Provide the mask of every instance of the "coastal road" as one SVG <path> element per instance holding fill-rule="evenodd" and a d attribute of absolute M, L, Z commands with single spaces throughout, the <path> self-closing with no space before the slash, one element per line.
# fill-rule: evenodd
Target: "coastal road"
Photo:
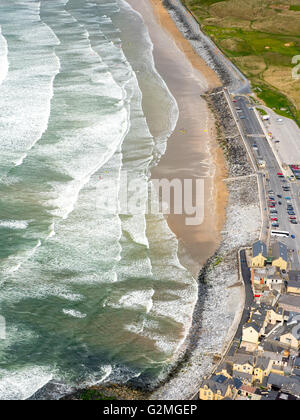
<path fill-rule="evenodd" d="M 236 339 L 240 340 L 242 336 L 242 329 L 243 325 L 247 322 L 250 316 L 250 309 L 254 299 L 253 293 L 251 285 L 251 275 L 250 270 L 247 264 L 246 255 L 245 250 L 241 250 L 239 253 L 241 272 L 244 284 L 245 290 L 245 301 L 244 310 L 242 315 L 241 320 L 236 333 L 235 338 Z"/>
<path fill-rule="evenodd" d="M 287 211 L 287 202 L 291 202 L 296 214 L 297 220 L 300 215 L 300 205 L 299 201 L 300 187 L 297 182 L 290 182 L 283 178 L 279 178 L 277 174 L 282 171 L 257 117 L 252 104 L 248 98 L 244 96 L 237 96 L 234 100 L 235 116 L 239 121 L 240 126 L 250 147 L 252 155 L 257 162 L 261 159 L 267 163 L 264 171 L 257 169 L 257 171 L 263 178 L 266 190 L 265 203 L 264 211 L 270 215 L 268 205 L 269 195 L 275 198 L 276 204 L 275 209 L 278 213 L 273 216 L 278 218 L 279 227 L 273 228 L 276 230 L 283 230 L 295 235 L 296 239 L 288 238 L 280 238 L 280 241 L 286 244 L 288 248 L 292 269 L 300 269 L 298 250 L 300 250 L 300 224 L 294 225 L 290 223 Z M 282 186 L 290 186 L 291 191 L 284 192 Z M 273 191 L 274 193 L 268 195 L 267 191 Z M 270 220 L 268 230 L 272 229 Z M 291 200 L 284 199 L 291 196 Z M 278 195 L 282 196 L 280 199 Z"/>
<path fill-rule="evenodd" d="M 254 298 L 252 289 L 251 284 L 251 275 L 250 270 L 247 264 L 246 255 L 245 250 L 241 250 L 239 253 L 240 264 L 242 277 L 244 283 L 245 293 L 245 302 L 243 312 L 237 329 L 235 335 L 229 348 L 224 358 L 228 357 L 233 357 L 236 351 L 238 350 L 242 336 L 242 329 L 244 324 L 249 320 L 250 314 L 250 309 L 253 303 Z"/>

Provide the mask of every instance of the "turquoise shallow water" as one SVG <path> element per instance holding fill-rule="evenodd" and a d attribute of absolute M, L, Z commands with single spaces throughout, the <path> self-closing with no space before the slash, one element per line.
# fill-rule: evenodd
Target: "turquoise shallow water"
<path fill-rule="evenodd" d="M 177 241 L 162 215 L 126 214 L 121 211 L 110 211 L 102 204 L 113 197 L 118 202 L 122 193 L 124 173 L 131 182 L 142 180 L 141 203 L 145 204 L 149 170 L 165 151 L 168 138 L 174 128 L 178 114 L 177 106 L 167 87 L 155 69 L 150 38 L 141 17 L 122 0 L 40 0 L 1 0 L 0 7 L 0 110 L 0 314 L 6 321 L 6 339 L 0 339 L 0 399 L 27 398 L 49 381 L 63 383 L 66 387 L 105 381 L 123 382 L 133 378 L 140 378 L 141 383 L 155 382 L 160 378 L 184 338 L 190 323 L 197 290 L 194 279 L 180 264 L 177 257 Z M 152 113 L 142 107 L 142 95 L 151 95 L 156 102 L 155 111 L 162 116 L 152 134 L 147 126 Z"/>

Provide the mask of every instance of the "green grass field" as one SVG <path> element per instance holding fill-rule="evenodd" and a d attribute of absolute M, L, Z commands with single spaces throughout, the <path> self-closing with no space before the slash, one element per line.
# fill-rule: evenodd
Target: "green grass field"
<path fill-rule="evenodd" d="M 184 4 L 193 12 L 203 29 L 215 42 L 220 48 L 240 69 L 251 81 L 254 90 L 259 98 L 281 115 L 295 119 L 300 127 L 300 80 L 293 79 L 292 74 L 293 67 L 292 58 L 300 54 L 300 0 L 183 0 Z"/>

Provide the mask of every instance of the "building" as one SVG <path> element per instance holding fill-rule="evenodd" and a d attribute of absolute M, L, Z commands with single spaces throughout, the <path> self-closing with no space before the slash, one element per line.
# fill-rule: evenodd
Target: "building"
<path fill-rule="evenodd" d="M 279 375 L 272 373 L 271 372 L 268 378 L 267 383 L 267 384 L 270 390 L 272 388 L 276 390 L 280 390 L 294 396 L 299 397 L 300 397 L 300 377 L 294 376 L 296 375 L 289 376 L 285 376 Z"/>
<path fill-rule="evenodd" d="M 282 374 L 280 373 L 286 366 L 287 368 L 289 358 L 288 357 L 284 352 L 282 353 L 278 353 L 271 351 L 264 351 L 263 353 L 264 357 L 269 358 L 271 361 L 272 365 L 271 372 Z"/>
<path fill-rule="evenodd" d="M 279 307 L 275 308 L 276 307 L 271 307 L 267 308 L 267 320 L 268 324 L 274 325 L 279 323 L 283 323 L 284 319 L 284 309 Z"/>
<path fill-rule="evenodd" d="M 233 375 L 234 377 L 239 379 L 244 383 L 252 383 L 252 378 L 254 366 L 254 358 L 252 355 L 240 353 L 237 353 L 234 358 L 233 363 Z"/>
<path fill-rule="evenodd" d="M 257 388 L 249 385 L 242 385 L 238 393 L 239 393 L 239 395 L 245 398 L 252 400 L 260 400 L 261 398 L 261 396 Z"/>
<path fill-rule="evenodd" d="M 298 350 L 300 347 L 300 322 L 296 323 L 294 323 L 287 326 L 284 333 L 280 335 L 280 342 L 286 345 L 295 350 Z"/>
<path fill-rule="evenodd" d="M 222 375 L 213 375 L 210 379 L 204 380 L 200 387 L 199 396 L 200 400 L 217 400 L 230 399 L 234 399 L 238 391 L 242 385 L 241 381 L 234 379 L 230 379 Z"/>
<path fill-rule="evenodd" d="M 272 266 L 278 267 L 281 270 L 287 270 L 288 262 L 288 257 L 287 246 L 284 244 L 280 242 L 274 242 L 272 246 Z"/>
<path fill-rule="evenodd" d="M 263 289 L 265 285 L 267 289 L 271 290 L 274 288 L 279 289 L 281 292 L 281 288 L 284 282 L 280 272 L 277 267 L 273 266 L 267 266 L 263 268 L 252 268 L 252 282 L 256 288 L 258 288 Z"/>
<path fill-rule="evenodd" d="M 258 382 L 261 384 L 263 383 L 265 378 L 270 374 L 272 366 L 272 362 L 270 358 L 262 357 L 258 357 L 256 361 L 254 370 L 253 371 L 253 381 Z"/>
<path fill-rule="evenodd" d="M 267 259 L 267 248 L 265 243 L 261 241 L 258 241 L 253 244 L 252 249 L 251 267 L 264 267 L 266 263 Z"/>
<path fill-rule="evenodd" d="M 300 295 L 300 271 L 290 271 L 288 275 L 288 280 L 287 293 L 290 293 Z"/>
<path fill-rule="evenodd" d="M 286 294 L 281 296 L 278 302 L 280 308 L 281 307 L 285 311 L 289 312 L 293 312 L 300 313 L 300 296 Z"/>
<path fill-rule="evenodd" d="M 260 334 L 260 329 L 254 322 L 250 322 L 250 323 L 245 324 L 242 329 L 242 342 L 251 343 L 257 346 L 259 342 Z"/>
<path fill-rule="evenodd" d="M 222 375 L 228 378 L 232 378 L 233 374 L 233 371 L 232 366 L 230 363 L 226 362 L 222 362 L 218 367 L 216 370 L 216 375 Z"/>

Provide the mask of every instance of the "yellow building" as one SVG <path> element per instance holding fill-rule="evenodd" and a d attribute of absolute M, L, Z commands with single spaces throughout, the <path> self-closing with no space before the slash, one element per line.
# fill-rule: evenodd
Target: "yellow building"
<path fill-rule="evenodd" d="M 253 244 L 252 249 L 251 267 L 257 267 L 261 268 L 265 266 L 267 259 L 267 248 L 265 243 L 261 241 L 258 241 Z"/>
<path fill-rule="evenodd" d="M 272 361 L 268 358 L 262 357 L 258 357 L 256 361 L 255 366 L 253 372 L 253 381 L 260 382 L 258 383 L 263 383 L 264 378 L 268 376 L 270 373 L 272 366 Z"/>
<path fill-rule="evenodd" d="M 288 259 L 287 246 L 284 244 L 280 242 L 275 242 L 272 246 L 272 265 L 279 268 L 281 270 L 287 270 L 288 263 Z"/>
<path fill-rule="evenodd" d="M 279 308 L 277 308 L 272 307 L 267 310 L 267 320 L 268 324 L 270 324 L 274 325 L 278 323 L 283 323 L 284 319 L 284 311 L 283 309 L 278 307 Z"/>
<path fill-rule="evenodd" d="M 202 383 L 200 388 L 199 395 L 200 400 L 222 400 L 225 398 L 233 399 L 237 393 L 237 389 L 235 387 L 233 380 L 229 379 L 222 375 L 215 375 L 211 378 L 206 380 Z"/>
<path fill-rule="evenodd" d="M 299 340 L 300 338 L 298 332 L 293 332 L 293 330 L 291 331 L 286 333 L 280 336 L 280 342 L 288 346 L 293 349 L 298 350 L 300 346 L 299 347 L 300 342 Z M 299 329 L 297 330 L 300 330 L 300 326 L 298 325 L 295 327 Z"/>
<path fill-rule="evenodd" d="M 253 373 L 254 365 L 254 361 L 252 356 L 247 354 L 236 354 L 233 361 L 233 372 L 248 373 L 246 374 L 252 375 Z"/>
<path fill-rule="evenodd" d="M 258 345 L 259 341 L 260 334 L 260 330 L 258 326 L 255 323 L 251 322 L 244 325 L 242 331 L 242 341 L 245 342 L 251 343 L 257 345 Z"/>

